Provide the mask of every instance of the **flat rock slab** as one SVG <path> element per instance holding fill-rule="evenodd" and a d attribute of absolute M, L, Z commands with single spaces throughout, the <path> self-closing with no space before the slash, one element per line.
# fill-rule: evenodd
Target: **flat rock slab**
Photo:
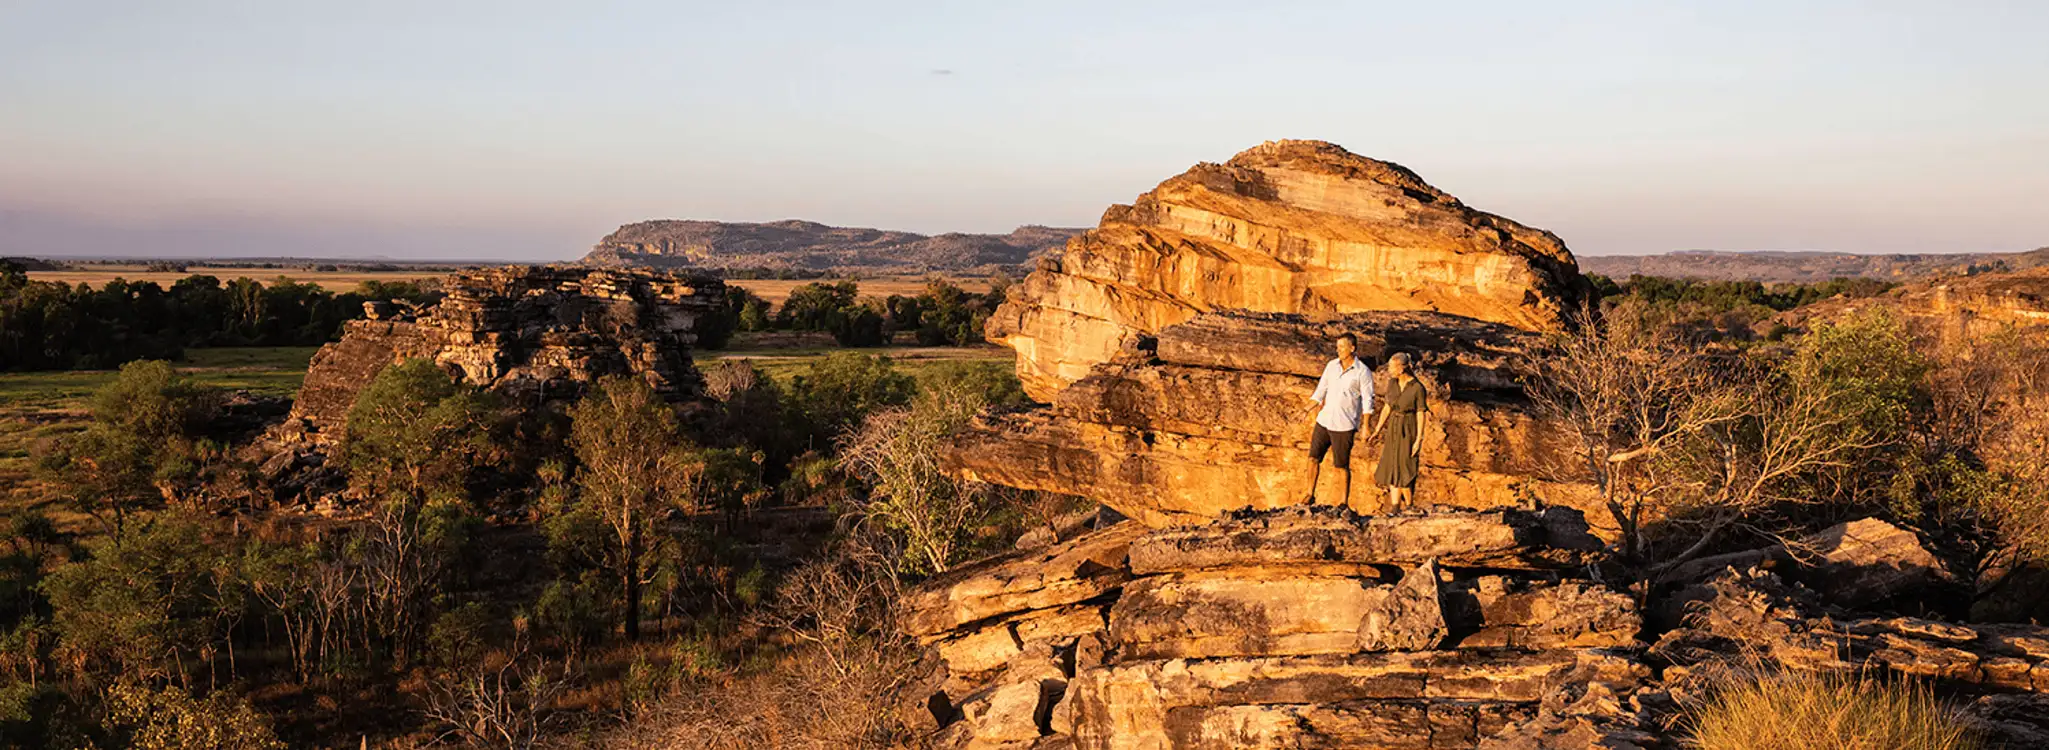
<path fill-rule="evenodd" d="M 1251 705 L 1175 708 L 1167 713 L 1167 732 L 1172 747 L 1199 749 L 1269 749 L 1276 750 L 1373 748 L 1431 750 L 1474 748 L 1484 739 L 1530 717 L 1535 711 L 1519 704 L 1448 701 L 1355 701 L 1322 705 Z"/>
<path fill-rule="evenodd" d="M 1089 600 L 1119 588 L 1131 578 L 1126 559 L 1129 542 L 1146 530 L 1135 523 L 1122 523 L 1054 546 L 1000 556 L 963 566 L 927 581 L 905 595 L 899 605 L 900 624 L 907 633 L 928 641 L 968 624 L 1005 615 L 1056 608 Z"/>
<path fill-rule="evenodd" d="M 1372 578 L 1294 574 L 1290 571 L 1249 569 L 1222 574 L 1172 574 L 1139 579 L 1128 586 L 1110 612 L 1108 639 L 1122 659 L 1192 658 L 1226 656 L 1262 656 L 1357 653 L 1364 651 L 1425 650 L 1437 647 L 1447 633 L 1435 567 L 1426 563 L 1411 571 L 1397 583 L 1382 583 Z"/>
<path fill-rule="evenodd" d="M 1135 575 L 1235 567 L 1345 562 L 1411 567 L 1433 559 L 1448 568 L 1552 569 L 1584 564 L 1599 550 L 1599 542 L 1587 532 L 1584 518 L 1576 511 L 1559 507 L 1535 511 L 1508 509 L 1481 511 L 1442 511 L 1415 515 L 1360 516 L 1343 509 L 1316 507 L 1247 514 L 1201 526 L 1160 529 L 1130 543 L 1130 565 Z"/>

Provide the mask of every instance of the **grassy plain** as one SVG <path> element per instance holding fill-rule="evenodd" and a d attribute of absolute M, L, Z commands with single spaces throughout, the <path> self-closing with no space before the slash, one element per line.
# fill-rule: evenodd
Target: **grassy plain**
<path fill-rule="evenodd" d="M 114 370 L 83 370 L 18 373 L 0 373 L 0 510 L 44 505 L 48 499 L 42 485 L 32 478 L 32 452 L 36 442 L 83 429 L 89 419 L 90 395 L 115 377 Z M 253 347 L 187 350 L 186 360 L 176 364 L 203 384 L 269 396 L 289 396 L 297 391 L 316 347 Z M 76 521 L 54 511 L 50 514 L 61 523 Z"/>

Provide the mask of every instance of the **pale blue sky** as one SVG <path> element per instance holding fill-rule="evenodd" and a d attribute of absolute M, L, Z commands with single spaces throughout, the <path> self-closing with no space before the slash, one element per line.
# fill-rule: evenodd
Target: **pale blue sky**
<path fill-rule="evenodd" d="M 0 254 L 301 254 L 555 259 L 576 257 L 616 224 L 648 218 L 789 219 L 927 231 L 1006 231 L 1017 224 L 1092 225 L 1103 210 L 1188 167 L 1273 138 L 1319 138 L 1407 166 L 1470 204 L 1557 232 L 1581 255 L 1701 248 L 1886 252 L 2019 250 L 2049 242 L 2049 2 L 1197 2 L 391 2 L 0 0 Z"/>

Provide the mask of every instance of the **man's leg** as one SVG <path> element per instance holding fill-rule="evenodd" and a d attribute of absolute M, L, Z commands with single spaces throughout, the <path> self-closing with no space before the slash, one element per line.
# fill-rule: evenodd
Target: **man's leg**
<path fill-rule="evenodd" d="M 1342 480 L 1342 493 L 1336 505 L 1349 507 L 1352 475 L 1351 454 L 1356 431 L 1335 432 L 1331 434 L 1333 465 L 1340 471 Z"/>
<path fill-rule="evenodd" d="M 1309 466 L 1307 490 L 1303 497 L 1303 502 L 1313 504 L 1316 498 L 1316 492 L 1320 474 L 1321 461 L 1312 455 L 1309 459 Z"/>
<path fill-rule="evenodd" d="M 1330 434 L 1319 424 L 1314 427 L 1308 456 L 1310 465 L 1307 490 L 1303 498 L 1304 504 L 1314 504 L 1316 497 L 1322 459 L 1331 446 Z"/>

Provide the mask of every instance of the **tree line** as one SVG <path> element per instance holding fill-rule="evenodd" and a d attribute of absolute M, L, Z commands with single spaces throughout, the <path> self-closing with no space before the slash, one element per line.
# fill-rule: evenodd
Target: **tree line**
<path fill-rule="evenodd" d="M 152 281 L 112 280 L 100 286 L 31 280 L 19 265 L 0 260 L 0 371 L 110 369 L 131 361 L 150 359 L 177 360 L 187 348 L 255 346 L 316 346 L 336 340 L 344 323 L 362 316 L 365 301 L 400 299 L 429 304 L 439 294 L 417 282 L 363 281 L 352 291 L 338 293 L 282 277 L 267 283 L 244 277 L 226 281 L 207 275 L 189 275 L 166 288 Z M 999 275 L 989 293 L 972 293 L 935 277 L 921 294 L 863 298 L 856 281 L 816 282 L 799 287 L 778 307 L 737 285 L 728 287 L 727 299 L 700 328 L 699 346 L 722 349 L 735 331 L 814 331 L 830 333 L 841 347 L 870 347 L 888 344 L 898 332 L 909 334 L 922 346 L 954 346 L 981 343 L 981 326 L 1004 298 L 1009 281 Z"/>
<path fill-rule="evenodd" d="M 829 333 L 842 347 L 872 347 L 888 344 L 900 333 L 910 334 L 920 346 L 958 346 L 982 343 L 982 325 L 1005 300 L 1011 281 L 1000 274 L 990 280 L 991 290 L 986 293 L 971 293 L 942 278 L 929 279 L 924 290 L 916 295 L 890 295 L 884 298 L 862 297 L 857 281 L 815 282 L 796 287 L 779 307 L 739 286 L 728 286 L 728 302 L 714 329 L 724 331 L 815 331 Z M 713 342 L 723 343 L 723 336 L 714 336 Z"/>
<path fill-rule="evenodd" d="M 178 359 L 186 348 L 236 346 L 315 346 L 334 339 L 343 323 L 362 315 L 363 301 L 400 298 L 429 302 L 435 295 L 412 282 L 365 281 L 354 291 L 339 294 L 282 277 L 267 284 L 245 277 L 225 281 L 209 275 L 193 275 L 176 281 L 167 289 L 155 282 L 114 280 L 98 287 L 31 280 L 18 265 L 0 261 L 0 370 L 109 369 L 137 359 Z"/>

